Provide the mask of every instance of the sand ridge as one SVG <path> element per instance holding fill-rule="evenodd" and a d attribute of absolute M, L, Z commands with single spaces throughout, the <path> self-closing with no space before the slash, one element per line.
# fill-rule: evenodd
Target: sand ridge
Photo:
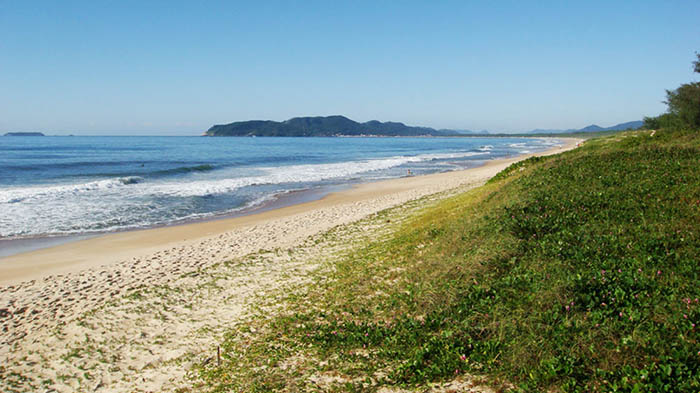
<path fill-rule="evenodd" d="M 469 170 L 405 178 L 366 184 L 310 202 L 246 217 L 110 235 L 19 255 L 0 260 L 0 276 L 6 285 L 0 286 L 0 358 L 3 389 L 10 391 L 152 391 L 171 390 L 184 384 L 187 367 L 197 352 L 209 350 L 228 325 L 244 321 L 251 307 L 256 307 L 265 296 L 305 283 L 320 253 L 326 253 L 332 245 L 319 245 L 313 236 L 358 221 L 375 213 L 425 196 L 456 189 L 463 190 L 479 185 L 521 157 L 489 162 L 483 166 Z M 551 154 L 572 148 L 580 141 L 568 139 L 565 146 L 540 154 Z"/>

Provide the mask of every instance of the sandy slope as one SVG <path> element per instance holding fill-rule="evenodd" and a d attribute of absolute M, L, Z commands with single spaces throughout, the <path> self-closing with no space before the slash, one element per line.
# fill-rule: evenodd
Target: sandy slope
<path fill-rule="evenodd" d="M 319 235 L 331 229 L 355 222 L 372 214 L 434 193 L 477 186 L 513 162 L 524 157 L 490 162 L 481 167 L 468 170 L 370 183 L 311 202 L 245 217 L 109 235 L 0 259 L 0 391 L 167 391 L 189 384 L 184 378 L 190 364 L 206 359 L 228 326 L 244 321 L 250 310 L 283 291 L 305 283 L 317 263 L 338 247 L 358 239 L 348 230 L 333 244 Z M 551 154 L 574 147 L 580 141 L 569 139 L 565 146 L 545 153 Z"/>

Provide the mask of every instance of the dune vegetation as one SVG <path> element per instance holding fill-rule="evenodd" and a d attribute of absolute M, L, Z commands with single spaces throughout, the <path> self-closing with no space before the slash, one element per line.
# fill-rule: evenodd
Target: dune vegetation
<path fill-rule="evenodd" d="M 201 368 L 199 376 L 207 388 L 214 391 L 378 391 L 383 385 L 423 391 L 428 384 L 480 375 L 488 385 L 507 391 L 622 392 L 700 392 L 700 301 L 700 133 L 692 122 L 677 127 L 624 132 L 587 141 L 581 148 L 554 156 L 528 159 L 512 165 L 483 186 L 408 214 L 390 235 L 352 249 L 319 272 L 316 283 L 288 296 L 283 313 L 261 316 L 251 324 L 232 329 L 222 347 L 223 363 Z M 383 222 L 402 212 L 391 211 L 373 219 Z"/>
<path fill-rule="evenodd" d="M 214 390 L 282 391 L 315 390 L 308 376 L 332 371 L 339 391 L 372 391 L 384 384 L 410 386 L 452 379 L 464 373 L 490 376 L 491 383 L 524 391 L 698 391 L 700 387 L 700 346 L 696 324 L 700 321 L 700 159 L 700 134 L 669 130 L 628 132 L 587 142 L 582 148 L 556 156 L 531 159 L 512 165 L 485 186 L 448 199 L 413 216 L 392 235 L 355 250 L 334 263 L 330 277 L 319 275 L 318 283 L 291 297 L 285 313 L 244 331 L 232 331 L 223 347 L 230 361 L 201 373 Z"/>

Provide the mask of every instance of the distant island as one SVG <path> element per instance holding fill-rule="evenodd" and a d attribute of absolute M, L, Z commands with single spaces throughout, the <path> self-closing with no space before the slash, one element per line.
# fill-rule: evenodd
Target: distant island
<path fill-rule="evenodd" d="M 45 136 L 43 133 L 39 132 L 9 132 L 5 134 L 3 135 L 5 136 Z"/>
<path fill-rule="evenodd" d="M 559 134 L 566 133 L 598 132 L 605 131 L 617 131 L 632 130 L 640 128 L 644 124 L 642 120 L 638 121 L 634 121 L 622 123 L 613 126 L 607 127 L 601 127 L 595 124 L 584 127 L 580 129 L 568 129 L 564 130 L 558 129 L 537 129 L 530 131 L 526 132 L 526 134 L 546 134 L 555 133 Z"/>
<path fill-rule="evenodd" d="M 578 129 L 537 129 L 514 133 L 500 133 L 490 132 L 486 130 L 479 131 L 463 130 L 454 130 L 460 134 L 472 136 L 534 136 L 570 134 L 591 133 L 610 131 L 615 131 L 636 130 L 643 126 L 644 122 L 640 120 L 636 121 L 633 121 L 621 123 L 607 127 L 602 127 L 594 124 Z"/>
<path fill-rule="evenodd" d="M 402 136 L 525 136 L 533 135 L 579 133 L 636 129 L 642 126 L 643 121 L 634 121 L 623 123 L 608 127 L 601 127 L 595 124 L 579 129 L 556 130 L 552 129 L 539 129 L 511 134 L 495 133 L 485 130 L 479 131 L 442 129 L 438 130 L 428 127 L 409 126 L 399 122 L 381 122 L 376 120 L 360 123 L 340 115 L 333 116 L 299 117 L 280 122 L 267 120 L 258 120 L 242 121 L 221 125 L 214 125 L 205 132 L 202 136 L 231 136 L 246 137 L 259 136 L 282 137 L 322 137 L 345 136 L 383 136 L 387 137 Z"/>
<path fill-rule="evenodd" d="M 436 130 L 432 128 L 408 126 L 399 122 L 382 122 L 374 120 L 363 123 L 356 122 L 344 116 L 336 115 L 323 117 L 297 117 L 282 122 L 261 120 L 242 121 L 223 125 L 214 125 L 205 132 L 204 136 L 268 136 L 311 137 L 350 136 L 452 136 L 461 135 L 457 132 L 446 130 Z"/>

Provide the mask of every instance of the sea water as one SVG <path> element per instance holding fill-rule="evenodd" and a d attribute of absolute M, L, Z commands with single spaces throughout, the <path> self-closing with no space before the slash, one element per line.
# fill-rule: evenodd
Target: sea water
<path fill-rule="evenodd" d="M 561 143 L 553 139 L 513 138 L 286 138 L 183 137 L 0 137 L 0 240 L 106 232 L 171 224 L 233 214 L 263 205 L 293 191 L 322 190 L 354 183 L 401 177 L 408 174 L 417 175 L 476 167 L 487 160 L 544 150 Z"/>

